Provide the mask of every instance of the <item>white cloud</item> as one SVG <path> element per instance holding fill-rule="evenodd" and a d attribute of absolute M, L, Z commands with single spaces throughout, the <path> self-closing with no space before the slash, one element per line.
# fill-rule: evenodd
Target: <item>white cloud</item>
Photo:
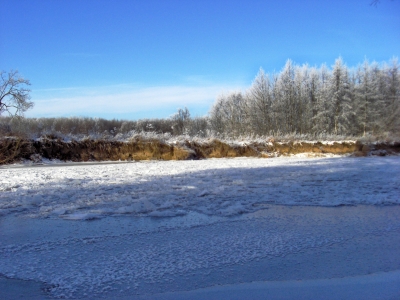
<path fill-rule="evenodd" d="M 116 85 L 111 86 L 92 88 L 69 88 L 42 90 L 33 91 L 32 100 L 35 104 L 34 108 L 25 114 L 29 117 L 48 117 L 71 116 L 90 116 L 119 118 L 128 114 L 133 114 L 145 116 L 147 111 L 148 113 L 165 110 L 165 114 L 159 117 L 166 117 L 177 108 L 186 106 L 190 109 L 193 107 L 210 107 L 219 94 L 232 90 L 237 90 L 239 86 L 218 85 L 196 86 L 158 86 L 141 88 L 129 85 Z"/>

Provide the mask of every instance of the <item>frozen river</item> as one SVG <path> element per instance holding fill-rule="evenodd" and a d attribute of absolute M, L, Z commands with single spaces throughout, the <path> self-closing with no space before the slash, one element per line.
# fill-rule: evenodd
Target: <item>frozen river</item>
<path fill-rule="evenodd" d="M 25 293 L 30 298 L 85 298 L 192 299 L 229 297 L 238 299 L 252 295 L 256 298 L 269 295 L 281 299 L 308 299 L 311 293 L 319 293 L 324 299 L 397 299 L 400 295 L 400 192 L 399 188 L 400 158 L 274 159 L 229 159 L 183 162 L 155 162 L 93 166 L 82 165 L 56 168 L 2 169 L 0 183 L 0 299 Z"/>

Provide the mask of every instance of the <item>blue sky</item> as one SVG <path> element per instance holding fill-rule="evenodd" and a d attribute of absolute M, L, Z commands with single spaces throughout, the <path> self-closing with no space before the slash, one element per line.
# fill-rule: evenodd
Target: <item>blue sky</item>
<path fill-rule="evenodd" d="M 337 57 L 342 56 L 347 65 L 354 66 L 366 59 L 382 62 L 400 56 L 400 1 L 381 0 L 376 7 L 370 5 L 371 0 L 325 1 L 317 0 L 291 1 L 287 0 L 271 1 L 262 0 L 230 1 L 112 0 L 0 0 L 0 10 L 2 14 L 0 21 L 0 69 L 7 71 L 15 68 L 32 83 L 32 99 L 36 106 L 25 115 L 29 117 L 85 116 L 124 119 L 157 118 L 169 117 L 180 107 L 187 106 L 193 116 L 204 116 L 220 93 L 248 88 L 261 66 L 268 73 L 281 70 L 288 58 L 299 64 L 332 65 Z"/>

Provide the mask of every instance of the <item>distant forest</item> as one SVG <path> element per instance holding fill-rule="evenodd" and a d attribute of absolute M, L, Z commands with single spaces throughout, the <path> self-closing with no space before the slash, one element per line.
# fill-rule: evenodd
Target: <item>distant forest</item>
<path fill-rule="evenodd" d="M 188 108 L 179 109 L 177 113 L 167 119 L 147 119 L 134 121 L 120 120 L 109 120 L 94 118 L 30 118 L 18 119 L 6 117 L 0 118 L 0 133 L 4 135 L 23 134 L 32 138 L 48 135 L 61 137 L 68 136 L 89 136 L 93 138 L 115 138 L 150 132 L 159 134 L 230 138 L 246 137 L 279 136 L 290 134 L 305 135 L 331 135 L 350 136 L 379 135 L 385 133 L 399 134 L 400 130 L 400 77 L 398 60 L 394 58 L 386 63 L 370 63 L 366 60 L 356 68 L 348 68 L 341 58 L 337 58 L 331 69 L 324 65 L 318 68 L 305 65 L 296 65 L 289 59 L 280 73 L 266 74 L 261 68 L 251 86 L 245 91 L 234 91 L 219 96 L 209 112 L 208 116 L 191 118 Z"/>

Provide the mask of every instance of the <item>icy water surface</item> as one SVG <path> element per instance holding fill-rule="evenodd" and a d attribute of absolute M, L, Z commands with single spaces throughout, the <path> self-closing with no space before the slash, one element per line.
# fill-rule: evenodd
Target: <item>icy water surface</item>
<path fill-rule="evenodd" d="M 257 281 L 278 281 L 337 278 L 400 270 L 400 206 L 367 206 L 315 207 L 266 205 L 255 213 L 231 217 L 212 217 L 190 212 L 184 216 L 169 218 L 111 217 L 89 221 L 70 221 L 58 219 L 34 219 L 23 216 L 4 216 L 0 218 L 0 273 L 8 278 L 31 280 L 38 282 L 43 290 L 38 292 L 53 298 L 110 298 L 130 295 L 140 297 L 150 297 L 157 293 L 191 290 L 225 284 L 236 284 Z"/>

